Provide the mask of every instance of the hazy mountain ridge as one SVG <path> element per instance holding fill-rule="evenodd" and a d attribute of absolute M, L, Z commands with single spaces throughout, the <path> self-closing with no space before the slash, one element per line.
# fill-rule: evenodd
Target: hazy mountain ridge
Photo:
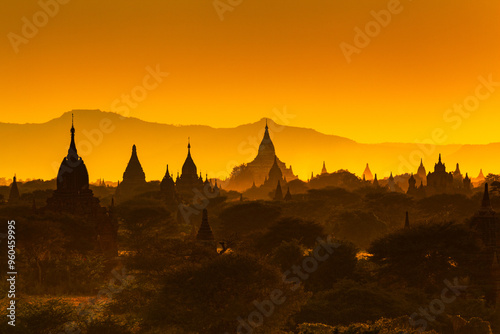
<path fill-rule="evenodd" d="M 174 125 L 149 122 L 131 117 L 123 117 L 114 113 L 95 110 L 74 110 L 77 147 L 88 168 L 91 181 L 101 178 L 114 181 L 121 179 L 130 155 L 132 145 L 136 143 L 140 160 L 148 180 L 161 179 L 165 172 L 166 163 L 174 175 L 181 170 L 187 151 L 187 138 L 191 138 L 193 160 L 204 177 L 206 172 L 211 177 L 223 177 L 231 171 L 233 165 L 251 161 L 255 156 L 264 131 L 265 119 L 231 128 L 215 128 L 204 125 Z M 304 179 L 308 178 L 312 172 L 319 173 L 324 159 L 329 171 L 347 169 L 360 175 L 368 161 L 372 171 L 381 177 L 388 176 L 391 170 L 395 173 L 411 170 L 412 164 L 406 164 L 407 168 L 401 169 L 401 159 L 409 160 L 411 153 L 419 149 L 417 144 L 396 143 L 364 144 L 342 137 L 324 134 L 311 129 L 276 124 L 269 119 L 270 132 L 279 158 L 293 167 L 294 172 Z M 0 132 L 5 140 L 0 147 L 0 175 L 9 178 L 16 172 L 20 179 L 33 178 L 54 178 L 61 161 L 66 154 L 70 140 L 71 112 L 66 112 L 62 116 L 43 123 L 30 123 L 24 124 L 0 123 Z M 454 170 L 456 162 L 460 162 L 461 171 L 475 177 L 483 167 L 483 172 L 500 172 L 494 154 L 500 150 L 500 142 L 486 145 L 452 145 L 436 146 L 430 155 L 424 155 L 424 163 L 428 172 L 435 164 L 438 153 L 442 153 L 448 170 Z M 419 162 L 419 154 L 413 154 L 414 160 Z"/>

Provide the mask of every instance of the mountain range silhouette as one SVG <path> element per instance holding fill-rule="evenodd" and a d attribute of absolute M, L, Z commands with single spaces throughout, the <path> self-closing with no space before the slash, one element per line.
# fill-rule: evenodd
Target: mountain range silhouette
<path fill-rule="evenodd" d="M 136 144 L 138 156 L 148 180 L 162 180 L 167 163 L 174 175 L 180 170 L 186 156 L 187 138 L 191 138 L 192 156 L 200 172 L 209 176 L 223 178 L 231 172 L 233 166 L 251 161 L 255 157 L 264 132 L 265 119 L 231 128 L 215 128 L 203 125 L 174 125 L 154 123 L 99 110 L 73 110 L 45 123 L 35 124 L 22 124 L 0 123 L 0 131 L 4 141 L 0 148 L 0 177 L 10 178 L 15 172 L 20 180 L 37 178 L 50 179 L 55 178 L 61 159 L 66 155 L 70 136 L 71 114 L 74 113 L 76 133 L 76 145 L 88 168 L 91 181 L 103 178 L 110 181 L 121 180 L 130 155 L 132 145 Z M 483 145 L 436 145 L 431 154 L 424 154 L 416 143 L 386 143 L 370 144 L 358 143 L 348 138 L 324 134 L 311 129 L 281 124 L 270 118 L 268 122 L 271 137 L 276 148 L 277 155 L 303 179 L 320 173 L 324 160 L 329 173 L 343 168 L 360 175 L 368 162 L 373 173 L 377 173 L 379 178 L 389 176 L 391 171 L 396 174 L 407 171 L 416 172 L 421 156 L 428 171 L 432 169 L 440 152 L 448 168 L 452 168 L 458 161 L 463 172 L 475 177 L 481 167 L 485 173 L 499 173 L 497 153 L 500 149 L 500 142 Z M 411 153 L 415 163 L 401 163 L 402 159 L 409 161 Z"/>

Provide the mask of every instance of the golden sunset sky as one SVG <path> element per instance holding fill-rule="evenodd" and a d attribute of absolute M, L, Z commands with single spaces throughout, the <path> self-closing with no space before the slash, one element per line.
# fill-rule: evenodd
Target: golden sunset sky
<path fill-rule="evenodd" d="M 142 85 L 149 68 L 158 68 L 169 74 L 158 86 L 147 91 L 147 97 L 129 109 L 128 115 L 148 121 L 172 124 L 202 124 L 218 127 L 231 127 L 269 117 L 279 120 L 272 111 L 285 109 L 296 117 L 289 119 L 289 125 L 312 128 L 324 133 L 347 137 L 363 143 L 412 142 L 429 138 L 434 128 L 442 128 L 447 134 L 447 143 L 487 143 L 500 141 L 500 85 L 480 89 L 479 105 L 472 107 L 468 117 L 446 111 L 455 104 L 472 103 L 481 77 L 500 83 L 500 2 L 488 0 L 403 0 L 399 2 L 380 0 L 341 1 L 323 0 L 297 1 L 220 0 L 231 8 L 220 16 L 212 1 L 166 0 L 132 1 L 72 0 L 58 6 L 57 12 L 45 21 L 40 1 L 2 1 L 0 8 L 2 41 L 0 45 L 1 91 L 0 122 L 29 123 L 45 122 L 72 109 L 97 109 L 112 111 L 124 106 L 122 96 Z M 389 23 L 378 31 L 372 30 L 370 40 L 347 60 L 340 43 L 355 45 L 356 26 L 364 31 L 374 19 L 372 11 L 378 12 L 393 8 Z M 23 26 L 34 21 L 40 25 L 29 37 L 23 36 Z"/>

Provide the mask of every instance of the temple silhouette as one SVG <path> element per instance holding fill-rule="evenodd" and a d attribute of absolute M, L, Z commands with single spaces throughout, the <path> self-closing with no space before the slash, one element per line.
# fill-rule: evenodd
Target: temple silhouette
<path fill-rule="evenodd" d="M 113 214 L 113 205 L 108 208 L 102 207 L 98 198 L 94 196 L 92 191 L 89 187 L 89 178 L 87 169 L 83 160 L 78 154 L 75 142 L 75 129 L 72 121 L 72 126 L 70 130 L 71 138 L 68 152 L 61 162 L 57 177 L 57 188 L 53 193 L 52 197 L 48 198 L 46 205 L 41 211 L 46 211 L 61 212 L 82 217 L 94 227 L 93 240 L 95 249 L 99 251 L 109 259 L 117 256 L 117 221 Z"/>
<path fill-rule="evenodd" d="M 189 138 L 187 148 L 188 149 L 187 156 L 184 163 L 182 167 L 182 172 L 180 176 L 176 180 L 175 185 L 176 191 L 179 197 L 184 200 L 188 200 L 193 198 L 195 189 L 200 191 L 203 189 L 204 183 L 201 173 L 198 176 L 197 168 L 196 164 L 195 164 L 191 155 L 191 146 Z"/>
<path fill-rule="evenodd" d="M 20 195 L 17 183 L 16 175 L 14 175 L 9 194 L 8 203 L 10 204 L 18 202 L 20 199 Z"/>
<path fill-rule="evenodd" d="M 425 168 L 421 159 L 421 161 L 416 174 L 411 174 L 408 180 L 408 185 L 407 194 L 416 197 L 422 197 L 440 194 L 453 194 L 458 193 L 468 195 L 472 194 L 472 181 L 466 172 L 465 178 L 462 174 L 458 162 L 453 172 L 447 172 L 445 163 L 442 162 L 441 154 L 439 154 L 438 162 L 434 165 L 434 171 L 425 175 Z"/>
<path fill-rule="evenodd" d="M 141 193 L 147 191 L 147 186 L 146 177 L 138 157 L 136 145 L 132 145 L 132 153 L 126 168 L 123 174 L 123 181 L 119 183 L 116 190 L 116 194 L 117 200 L 123 201 L 123 200 L 132 198 L 136 195 Z"/>
<path fill-rule="evenodd" d="M 265 132 L 262 140 L 259 146 L 258 153 L 254 160 L 246 164 L 239 166 L 239 170 L 235 169 L 228 182 L 227 188 L 234 190 L 243 191 L 250 188 L 255 184 L 257 187 L 266 183 L 271 169 L 275 164 L 279 169 L 284 179 L 290 181 L 298 178 L 293 172 L 292 167 L 287 168 L 285 163 L 283 162 L 277 157 L 275 147 L 270 137 L 268 124 L 266 118 Z M 272 187 L 276 187 L 275 183 Z"/>

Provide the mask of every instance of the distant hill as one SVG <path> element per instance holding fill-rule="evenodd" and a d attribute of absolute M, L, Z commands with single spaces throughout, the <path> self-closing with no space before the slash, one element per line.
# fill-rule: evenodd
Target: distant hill
<path fill-rule="evenodd" d="M 210 177 L 225 177 L 231 172 L 232 166 L 251 161 L 255 156 L 264 131 L 265 119 L 233 128 L 216 128 L 200 125 L 180 126 L 147 122 L 134 118 L 122 117 L 118 114 L 96 110 L 74 110 L 77 147 L 87 166 L 91 181 L 101 178 L 115 181 L 121 179 L 131 153 L 132 144 L 137 144 L 138 155 L 148 180 L 157 180 L 163 177 L 167 163 L 174 176 L 181 169 L 187 153 L 187 139 L 191 137 L 192 155 L 200 173 L 208 173 Z M 311 129 L 279 125 L 270 120 L 269 125 L 271 136 L 280 159 L 293 167 L 294 172 L 304 179 L 320 172 L 323 159 L 329 172 L 344 168 L 361 175 L 368 161 L 372 172 L 382 178 L 391 172 L 398 173 L 410 170 L 401 168 L 403 159 L 407 161 L 412 153 L 415 161 L 419 162 L 419 147 L 415 144 L 396 143 L 362 144 L 346 138 L 323 134 Z M 55 177 L 62 158 L 66 155 L 70 140 L 71 112 L 66 112 L 60 117 L 41 124 L 20 124 L 0 123 L 0 133 L 3 139 L 0 149 L 0 176 L 11 178 L 15 172 L 19 179 L 36 178 L 50 179 Z M 424 164 L 428 172 L 435 164 L 438 153 L 442 154 L 448 169 L 455 169 L 455 164 L 459 161 L 463 173 L 467 172 L 475 178 L 482 167 L 485 175 L 489 172 L 500 173 L 500 164 L 497 157 L 500 150 L 500 143 L 484 145 L 456 145 L 436 146 L 433 153 L 424 157 Z"/>

